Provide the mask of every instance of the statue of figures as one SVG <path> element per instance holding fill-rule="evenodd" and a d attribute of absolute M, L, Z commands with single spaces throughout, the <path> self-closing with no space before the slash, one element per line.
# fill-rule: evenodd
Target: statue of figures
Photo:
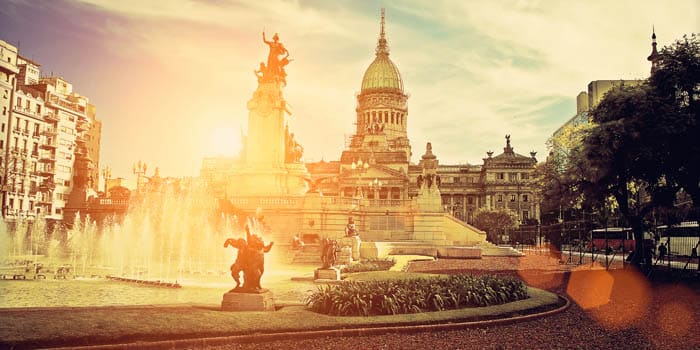
<path fill-rule="evenodd" d="M 433 174 L 428 174 L 426 175 L 427 181 L 427 187 L 430 189 L 432 187 L 433 183 Z"/>
<path fill-rule="evenodd" d="M 356 227 L 354 221 L 352 217 L 349 217 L 348 219 L 348 223 L 346 226 L 345 231 L 346 237 L 351 237 L 358 236 L 359 234 L 356 229 Z"/>
<path fill-rule="evenodd" d="M 264 75 L 265 70 L 266 72 L 266 67 L 264 62 L 260 62 L 260 65 L 258 70 L 254 70 L 254 74 L 255 74 L 259 83 L 262 82 Z"/>
<path fill-rule="evenodd" d="M 337 256 L 338 244 L 336 240 L 332 240 L 325 237 L 321 242 L 321 260 L 323 269 L 328 269 L 334 266 L 336 262 Z"/>
<path fill-rule="evenodd" d="M 288 126 L 285 126 L 285 163 L 296 163 L 300 162 L 303 154 L 303 147 L 295 140 L 294 133 L 289 132 Z"/>
<path fill-rule="evenodd" d="M 418 175 L 417 180 L 417 185 L 418 189 L 421 189 L 424 181 L 424 179 L 422 175 Z"/>
<path fill-rule="evenodd" d="M 264 272 L 264 254 L 270 251 L 273 244 L 264 245 L 263 241 L 259 236 L 251 234 L 247 224 L 245 228 L 247 236 L 245 240 L 228 238 L 224 244 L 224 248 L 231 246 L 238 249 L 238 254 L 235 262 L 231 266 L 231 274 L 236 283 L 236 287 L 230 291 L 234 292 L 258 292 L 262 290 L 260 283 L 261 276 Z M 244 279 L 243 285 L 240 284 L 240 274 L 242 271 Z"/>
<path fill-rule="evenodd" d="M 435 176 L 436 186 L 438 188 L 440 188 L 441 184 L 441 179 L 439 175 L 437 175 Z"/>
<path fill-rule="evenodd" d="M 290 61 L 288 51 L 279 40 L 279 36 L 276 32 L 273 37 L 273 41 L 267 41 L 264 30 L 262 33 L 263 38 L 263 42 L 269 46 L 269 51 L 266 68 L 263 73 L 264 79 L 275 80 L 275 79 L 286 85 L 286 73 L 284 68 Z M 285 55 L 284 57 L 280 58 L 281 55 Z"/>

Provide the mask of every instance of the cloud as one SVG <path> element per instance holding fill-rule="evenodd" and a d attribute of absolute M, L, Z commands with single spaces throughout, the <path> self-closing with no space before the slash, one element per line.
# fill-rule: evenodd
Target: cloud
<path fill-rule="evenodd" d="M 101 91 L 82 91 L 86 96 L 99 96 L 98 113 L 105 123 L 104 134 L 105 163 L 111 164 L 115 172 L 130 167 L 130 161 L 140 157 L 159 164 L 164 175 L 197 175 L 203 150 L 210 142 L 206 133 L 216 128 L 238 129 L 247 127 L 247 102 L 257 85 L 252 71 L 268 54 L 260 38 L 263 27 L 269 35 L 277 31 L 294 60 L 288 67 L 288 84 L 285 93 L 294 113 L 290 119 L 291 127 L 304 147 L 306 160 L 338 159 L 348 136 L 354 132 L 356 98 L 364 71 L 373 59 L 379 27 L 378 4 L 371 2 L 286 1 L 134 1 L 84 0 L 77 2 L 62 2 L 57 16 L 72 19 L 75 25 L 54 40 L 64 48 L 54 52 L 55 57 L 77 50 L 70 41 L 70 37 L 98 35 L 98 44 L 107 54 L 100 56 L 102 66 L 114 67 L 100 73 L 106 83 L 89 85 Z M 515 151 L 526 155 L 531 149 L 545 155 L 545 143 L 550 134 L 575 113 L 575 97 L 593 79 L 640 79 L 649 75 L 650 27 L 655 23 L 661 46 L 697 28 L 699 3 L 692 1 L 675 1 L 662 6 L 650 1 L 584 2 L 536 1 L 414 1 L 387 1 L 387 34 L 392 58 L 402 74 L 409 97 L 408 130 L 416 161 L 429 140 L 442 164 L 470 162 L 478 165 L 487 150 L 501 151 L 505 134 L 511 134 Z M 169 155 L 152 144 L 153 128 L 170 150 Z M 127 134 L 130 146 L 123 146 L 125 129 L 140 126 Z M 23 49 L 32 44 L 23 40 Z M 87 83 L 73 82 L 78 87 Z"/>

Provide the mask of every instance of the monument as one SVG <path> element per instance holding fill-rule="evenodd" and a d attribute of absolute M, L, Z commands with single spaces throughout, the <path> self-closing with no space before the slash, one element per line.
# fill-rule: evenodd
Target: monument
<path fill-rule="evenodd" d="M 269 213 L 265 238 L 279 242 L 293 242 L 293 236 L 309 240 L 306 247 L 292 251 L 287 259 L 294 263 L 314 263 L 318 261 L 317 240 L 324 238 L 337 240 L 340 250 L 337 259 L 341 265 L 365 258 L 373 258 L 391 254 L 417 254 L 437 256 L 478 257 L 484 255 L 513 255 L 487 242 L 484 232 L 455 216 L 457 204 L 445 200 L 443 192 L 453 192 L 458 180 L 474 174 L 441 176 L 439 162 L 430 142 L 418 164 L 411 162 L 412 149 L 408 134 L 408 99 L 399 70 L 391 59 L 382 10 L 379 34 L 373 60 L 365 70 L 357 100 L 354 132 L 346 141 L 345 147 L 338 160 L 302 163 L 304 149 L 296 138 L 288 119 L 291 114 L 282 91 L 288 82 L 285 69 L 291 60 L 289 51 L 275 34 L 270 41 L 263 33 L 263 43 L 269 47 L 267 62 L 261 62 L 255 73 L 259 84 L 247 104 L 249 127 L 239 161 L 207 163 L 207 168 L 202 168 L 202 177 L 209 179 L 211 187 L 240 212 L 249 213 L 261 210 Z M 466 195 L 473 200 L 468 209 L 473 210 L 493 194 L 480 187 Z M 494 175 L 479 173 L 478 181 L 489 179 Z"/>
<path fill-rule="evenodd" d="M 283 94 L 283 87 L 287 85 L 285 67 L 290 63 L 289 52 L 279 40 L 279 36 L 276 32 L 270 42 L 262 32 L 263 43 L 269 46 L 267 63 L 261 62 L 258 69 L 254 71 L 259 85 L 246 105 L 249 111 L 248 122 L 248 130 L 240 163 L 230 169 L 226 189 L 226 197 L 255 195 L 274 196 L 285 195 L 300 196 L 306 194 L 308 187 L 306 181 L 310 176 L 301 160 L 303 148 L 289 129 L 288 118 L 292 116 Z"/>
<path fill-rule="evenodd" d="M 225 241 L 224 248 L 231 246 L 238 249 L 237 258 L 230 268 L 232 277 L 236 283 L 236 287 L 224 294 L 222 302 L 222 310 L 227 311 L 274 311 L 273 295 L 271 291 L 262 288 L 260 284 L 261 277 L 264 272 L 264 254 L 271 250 L 273 243 L 265 245 L 262 239 L 258 236 L 250 233 L 250 228 L 246 225 L 246 239 L 236 239 L 230 238 Z M 240 283 L 240 273 L 243 272 L 243 284 Z"/>
<path fill-rule="evenodd" d="M 321 242 L 321 260 L 322 264 L 321 268 L 316 269 L 314 273 L 314 280 L 340 280 L 340 272 L 338 268 L 334 266 L 336 263 L 338 250 L 339 250 L 338 242 L 335 240 L 324 238 Z"/>

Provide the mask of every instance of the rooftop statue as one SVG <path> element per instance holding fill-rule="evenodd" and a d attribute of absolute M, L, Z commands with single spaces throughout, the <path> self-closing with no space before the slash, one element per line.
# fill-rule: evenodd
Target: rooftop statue
<path fill-rule="evenodd" d="M 225 241 L 224 248 L 231 246 L 239 250 L 235 263 L 230 266 L 231 274 L 236 283 L 236 287 L 230 292 L 259 292 L 264 291 L 260 285 L 260 280 L 264 270 L 264 253 L 270 252 L 273 242 L 265 246 L 262 238 L 251 233 L 247 224 L 245 228 L 247 236 L 247 240 L 230 238 Z M 240 272 L 243 272 L 243 284 L 241 287 L 240 278 Z"/>
<path fill-rule="evenodd" d="M 286 74 L 284 67 L 291 61 L 289 58 L 289 52 L 279 40 L 279 36 L 276 32 L 271 41 L 266 40 L 265 32 L 263 30 L 262 34 L 263 42 L 269 46 L 269 52 L 266 66 L 261 62 L 259 70 L 255 71 L 260 82 L 265 81 L 278 81 L 286 85 Z"/>

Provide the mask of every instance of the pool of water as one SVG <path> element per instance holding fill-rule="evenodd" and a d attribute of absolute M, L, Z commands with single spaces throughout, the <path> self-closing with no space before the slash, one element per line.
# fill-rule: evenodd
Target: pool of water
<path fill-rule="evenodd" d="M 51 278 L 35 280 L 28 276 L 26 280 L 0 280 L 0 308 L 39 307 L 72 307 L 95 306 L 138 305 L 184 304 L 220 304 L 223 294 L 236 285 L 229 276 L 192 276 L 176 281 L 183 287 L 177 289 L 143 285 L 100 278 L 53 279 Z M 262 285 L 273 292 L 276 302 L 299 303 L 316 287 L 312 282 L 293 282 L 290 277 L 311 275 L 313 270 L 293 269 L 289 270 L 268 272 L 263 276 Z"/>

